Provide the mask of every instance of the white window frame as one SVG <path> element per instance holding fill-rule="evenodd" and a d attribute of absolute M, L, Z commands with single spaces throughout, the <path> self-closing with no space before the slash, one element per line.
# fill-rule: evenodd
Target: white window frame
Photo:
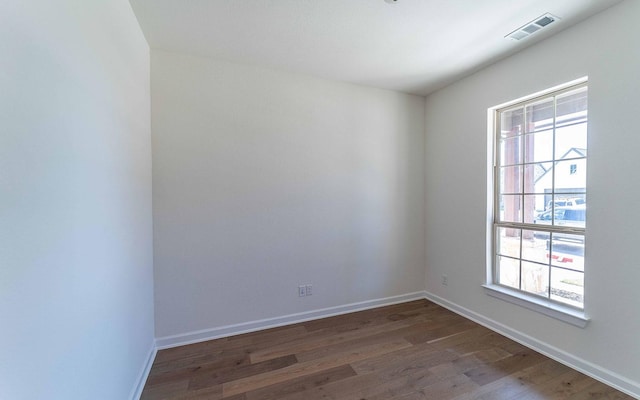
<path fill-rule="evenodd" d="M 502 285 L 497 283 L 496 240 L 495 234 L 497 226 L 507 226 L 521 229 L 540 230 L 540 226 L 523 223 L 510 223 L 498 222 L 495 217 L 499 211 L 499 192 L 498 150 L 499 116 L 501 111 L 521 105 L 534 102 L 546 97 L 560 95 L 565 92 L 588 86 L 588 78 L 584 77 L 522 98 L 492 107 L 488 111 L 488 148 L 489 160 L 487 172 L 488 187 L 487 194 L 488 205 L 487 226 L 487 266 L 486 283 L 483 285 L 487 294 L 494 297 L 549 316 L 582 328 L 587 326 L 589 319 L 584 308 L 579 308 L 553 300 Z M 547 226 L 543 230 L 561 233 L 578 233 L 586 236 L 585 228 L 571 228 L 559 226 Z"/>

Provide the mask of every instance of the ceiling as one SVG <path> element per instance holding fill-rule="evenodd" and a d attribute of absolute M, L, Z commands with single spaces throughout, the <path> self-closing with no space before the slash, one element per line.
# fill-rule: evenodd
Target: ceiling
<path fill-rule="evenodd" d="M 375 87 L 425 95 L 485 66 L 535 43 L 617 3 L 622 0 L 399 0 L 391 5 L 383 0 L 129 0 L 151 48 L 202 56 L 233 62 L 257 65 Z M 546 28 L 520 41 L 504 38 L 510 32 L 547 12 L 561 18 Z"/>

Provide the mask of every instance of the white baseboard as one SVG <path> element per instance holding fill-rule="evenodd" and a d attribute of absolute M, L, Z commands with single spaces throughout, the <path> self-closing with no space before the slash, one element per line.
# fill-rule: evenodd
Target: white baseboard
<path fill-rule="evenodd" d="M 170 348 L 240 334 L 287 325 L 349 313 L 373 308 L 406 302 L 425 298 L 425 291 L 421 291 L 379 299 L 371 300 L 315 310 L 300 313 L 230 325 L 158 338 L 156 340 L 156 346 L 158 350 Z"/>
<path fill-rule="evenodd" d="M 130 397 L 131 400 L 139 400 L 141 396 L 143 390 L 149 374 L 157 352 L 157 348 L 154 343 L 151 347 L 147 357 L 146 362 L 141 371 L 139 375 Z"/>
<path fill-rule="evenodd" d="M 619 390 L 635 398 L 640 399 L 640 383 L 628 379 L 616 373 L 582 359 L 516 330 L 452 302 L 431 293 L 425 291 L 425 298 L 446 308 L 460 315 L 501 334 L 542 354 Z"/>

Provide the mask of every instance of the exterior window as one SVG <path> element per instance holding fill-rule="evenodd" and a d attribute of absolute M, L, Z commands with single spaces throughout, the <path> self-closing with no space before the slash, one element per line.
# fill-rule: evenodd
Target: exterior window
<path fill-rule="evenodd" d="M 587 123 L 588 119 L 587 97 L 588 91 L 586 81 L 533 98 L 508 105 L 494 110 L 495 144 L 492 279 L 494 284 L 517 291 L 524 298 L 540 298 L 582 310 L 584 306 L 584 276 L 586 200 Z"/>

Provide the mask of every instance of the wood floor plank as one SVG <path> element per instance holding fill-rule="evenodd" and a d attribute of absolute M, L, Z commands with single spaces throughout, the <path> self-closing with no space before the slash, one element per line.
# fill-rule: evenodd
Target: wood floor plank
<path fill-rule="evenodd" d="M 449 351 L 443 350 L 437 351 L 426 345 L 421 346 L 413 346 L 396 351 L 392 353 L 377 357 L 373 357 L 352 363 L 351 365 L 358 374 L 362 374 L 387 370 L 393 370 L 406 371 L 418 369 L 427 369 L 437 365 L 454 360 L 458 357 Z"/>
<path fill-rule="evenodd" d="M 141 400 L 425 400 L 539 400 L 568 399 L 573 400 L 606 399 L 627 400 L 631 397 L 552 360 L 526 347 L 426 300 L 420 300 L 219 339 L 159 351 L 148 377 Z"/>
<path fill-rule="evenodd" d="M 198 356 L 194 355 L 187 357 L 162 362 L 154 363 L 154 367 L 150 373 L 150 377 L 161 375 L 177 371 L 183 369 L 195 368 L 207 365 L 215 364 L 223 366 L 229 363 L 237 363 L 238 365 L 250 362 L 248 355 L 243 349 L 237 349 L 230 351 L 222 350 L 206 352 Z"/>
<path fill-rule="evenodd" d="M 591 378 L 574 370 L 570 370 L 563 374 L 544 383 L 545 384 L 530 387 L 527 391 L 518 394 L 510 399 L 514 400 L 564 400 L 584 389 L 593 382 Z"/>
<path fill-rule="evenodd" d="M 154 363 L 163 364 L 200 356 L 216 352 L 223 352 L 227 353 L 239 350 L 245 352 L 249 352 L 248 349 L 253 350 L 271 346 L 278 343 L 283 343 L 297 338 L 306 333 L 306 329 L 302 326 L 294 326 L 274 328 L 258 333 L 254 332 L 240 335 L 229 338 L 223 338 L 158 351 Z"/>
<path fill-rule="evenodd" d="M 229 382 L 238 381 L 245 379 L 253 379 L 254 376 L 258 376 L 273 371 L 278 371 L 297 364 L 296 356 L 290 355 L 279 358 L 266 361 L 259 363 L 246 365 L 239 367 L 234 367 L 223 369 L 193 377 L 189 382 L 189 390 L 195 390 L 222 384 Z"/>
<path fill-rule="evenodd" d="M 364 398 L 368 400 L 383 399 L 390 398 L 392 394 L 406 393 L 406 390 L 411 390 L 411 383 L 422 379 L 431 374 L 427 371 L 423 370 L 410 370 L 403 372 L 395 370 L 383 370 L 372 373 L 362 374 L 310 390 L 300 393 L 300 397 L 286 397 L 280 400 L 297 400 L 301 399 L 310 400 L 360 400 Z"/>
<path fill-rule="evenodd" d="M 414 376 L 417 374 L 406 374 L 390 379 L 379 379 L 372 384 L 367 386 L 360 386 L 354 387 L 351 393 L 345 395 L 341 393 L 337 394 L 336 398 L 342 400 L 359 400 L 363 399 L 372 400 L 380 400 L 389 399 L 395 396 L 412 392 L 413 390 L 412 382 L 417 381 L 425 375 L 424 373 L 420 373 L 418 377 Z"/>
<path fill-rule="evenodd" d="M 594 380 L 590 385 L 570 396 L 567 400 L 596 400 L 594 399 L 603 400 L 624 400 L 629 399 L 629 396 L 613 388 L 604 385 Z"/>
<path fill-rule="evenodd" d="M 406 338 L 413 344 L 417 344 L 435 341 L 439 339 L 443 339 L 458 334 L 462 331 L 468 330 L 477 327 L 477 324 L 469 320 L 462 319 L 458 321 L 450 323 L 444 322 L 430 327 L 421 332 L 416 333 Z"/>
<path fill-rule="evenodd" d="M 252 390 L 291 379 L 307 375 L 371 357 L 389 353 L 395 350 L 403 348 L 410 347 L 409 343 L 403 339 L 395 339 L 395 340 L 380 344 L 371 345 L 353 350 L 319 359 L 297 364 L 277 370 L 229 382 L 223 385 L 223 395 L 228 396 Z"/>
<path fill-rule="evenodd" d="M 380 332 L 373 335 L 366 335 L 347 341 L 340 342 L 309 350 L 296 353 L 296 356 L 300 362 L 308 361 L 328 356 L 332 354 L 348 351 L 351 349 L 365 345 L 381 343 L 398 338 L 405 338 L 417 332 L 425 329 L 425 323 L 417 323 L 412 326 L 408 326 L 390 331 Z"/>
<path fill-rule="evenodd" d="M 172 400 L 221 400 L 223 395 L 222 392 L 222 385 L 217 385 L 219 386 L 209 387 L 193 391 L 189 391 L 183 392 L 170 398 Z M 243 395 L 234 400 L 246 400 Z M 227 400 L 233 400 L 231 399 L 224 399 Z"/>
<path fill-rule="evenodd" d="M 324 385 L 308 389 L 302 392 L 291 395 L 284 396 L 278 400 L 298 400 L 302 399 L 307 400 L 350 400 L 353 394 L 364 387 L 371 387 L 381 383 L 381 379 L 373 374 L 368 375 L 357 375 Z M 360 397 L 356 400 L 359 400 L 363 397 Z"/>
<path fill-rule="evenodd" d="M 356 376 L 355 372 L 348 364 L 330 369 L 288 380 L 283 382 L 244 393 L 247 400 L 279 400 L 288 395 L 292 395 L 301 396 L 301 393 L 322 386 L 351 377 Z"/>
<path fill-rule="evenodd" d="M 164 383 L 151 387 L 146 386 L 141 396 L 141 400 L 157 400 L 173 398 L 177 397 L 177 396 L 186 392 L 188 388 L 188 380 L 183 380 L 181 381 Z"/>
<path fill-rule="evenodd" d="M 150 374 L 147 380 L 147 385 L 151 386 L 172 381 L 187 380 L 203 374 L 217 372 L 232 369 L 245 367 L 251 364 L 248 354 L 240 353 L 232 357 L 215 356 L 190 359 L 188 363 L 180 364 L 173 364 L 170 369 L 166 364 L 161 366 Z"/>
<path fill-rule="evenodd" d="M 328 346 L 376 335 L 380 333 L 394 331 L 403 328 L 408 328 L 416 325 L 416 323 L 424 319 L 417 317 L 411 320 L 390 321 L 386 323 L 370 327 L 366 329 L 358 329 L 345 332 L 336 333 L 335 331 L 324 332 L 320 330 L 314 332 L 318 334 L 313 337 L 303 337 L 296 341 L 285 343 L 260 350 L 251 353 L 251 362 L 258 362 L 285 355 L 292 354 L 298 354 L 307 351 L 314 350 Z"/>
<path fill-rule="evenodd" d="M 400 396 L 392 397 L 392 399 L 399 400 L 423 400 L 427 399 L 440 400 L 449 400 L 460 394 L 471 392 L 480 386 L 464 375 L 457 375 L 450 378 L 425 385 L 417 385 L 412 393 Z"/>
<path fill-rule="evenodd" d="M 463 373 L 481 386 L 494 381 L 522 369 L 544 362 L 546 357 L 530 349 L 526 349 L 509 357 L 503 358 L 494 362 L 488 363 L 482 366 Z"/>
<path fill-rule="evenodd" d="M 533 387 L 540 386 L 561 375 L 571 371 L 571 369 L 550 359 L 547 359 L 539 364 L 519 370 L 512 374 L 499 379 L 483 386 L 471 394 L 456 397 L 455 400 L 504 400 L 513 398 L 517 398 L 517 395 L 526 391 Z"/>

